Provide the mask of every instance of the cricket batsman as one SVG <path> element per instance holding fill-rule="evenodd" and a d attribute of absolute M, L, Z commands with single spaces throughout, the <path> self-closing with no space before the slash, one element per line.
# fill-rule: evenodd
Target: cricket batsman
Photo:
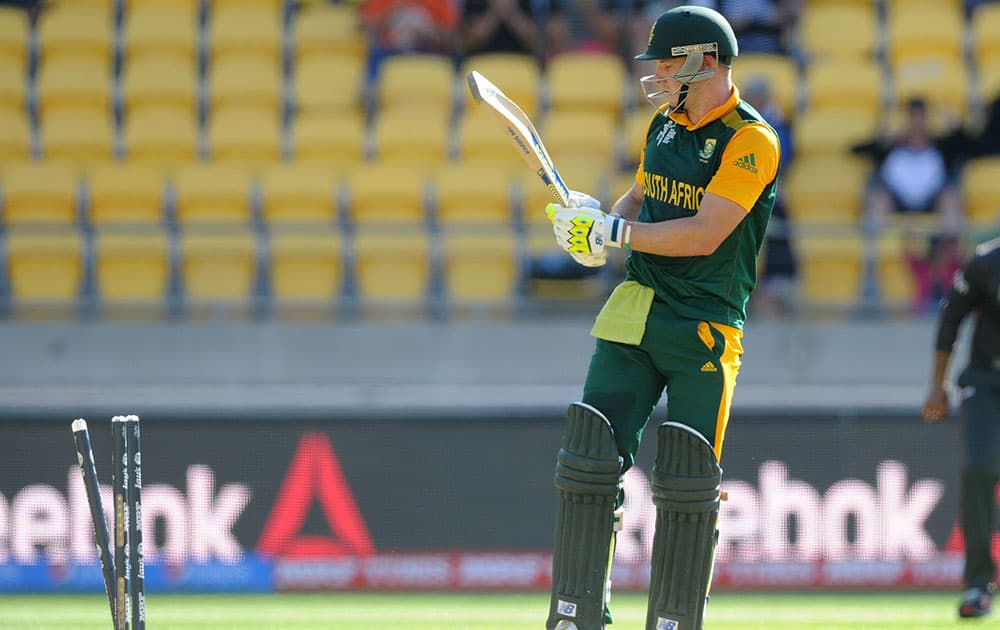
<path fill-rule="evenodd" d="M 757 281 L 756 262 L 774 203 L 780 149 L 776 132 L 741 96 L 730 75 L 739 48 L 731 26 L 718 11 L 695 6 L 679 6 L 663 13 L 652 26 L 647 50 L 635 59 L 656 62 L 655 73 L 640 79 L 648 98 L 657 108 L 649 125 L 635 181 L 606 214 L 589 194 L 574 193 L 569 207 L 550 205 L 547 210 L 559 245 L 584 266 L 602 266 L 609 247 L 629 249 L 625 280 L 617 286 L 597 316 L 591 334 L 597 339 L 580 402 L 571 403 L 554 473 L 557 499 L 551 599 L 547 630 L 601 630 L 611 621 L 609 572 L 622 501 L 621 476 L 632 466 L 644 429 L 661 395 L 667 391 L 667 421 L 657 427 L 657 453 L 651 477 L 656 516 L 646 630 L 701 630 L 713 570 L 722 473 L 720 460 L 741 354 L 747 300 Z"/>

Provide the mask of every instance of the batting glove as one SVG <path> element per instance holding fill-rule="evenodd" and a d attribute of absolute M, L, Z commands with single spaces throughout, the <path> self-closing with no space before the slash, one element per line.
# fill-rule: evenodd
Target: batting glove
<path fill-rule="evenodd" d="M 552 224 L 558 246 L 572 254 L 603 255 L 606 247 L 629 247 L 632 223 L 618 216 L 609 215 L 600 210 L 591 208 L 569 208 L 550 203 L 546 211 Z"/>
<path fill-rule="evenodd" d="M 568 201 L 568 207 L 586 208 L 601 209 L 601 201 L 585 193 L 571 190 Z"/>

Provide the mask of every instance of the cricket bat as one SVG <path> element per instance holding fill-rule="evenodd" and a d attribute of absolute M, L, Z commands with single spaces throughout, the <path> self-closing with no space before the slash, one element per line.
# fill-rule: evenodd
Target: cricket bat
<path fill-rule="evenodd" d="M 530 119 L 516 103 L 505 95 L 499 88 L 477 71 L 471 71 L 467 77 L 471 93 L 476 102 L 491 107 L 522 158 L 531 167 L 561 205 L 569 206 L 570 191 L 562 179 L 543 144 L 541 138 Z"/>

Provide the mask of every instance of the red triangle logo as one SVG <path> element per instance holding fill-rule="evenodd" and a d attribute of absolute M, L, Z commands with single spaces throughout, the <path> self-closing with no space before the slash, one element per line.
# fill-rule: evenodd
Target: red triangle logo
<path fill-rule="evenodd" d="M 372 555 L 375 550 L 366 526 L 329 440 L 324 433 L 308 432 L 303 434 L 281 486 L 277 499 L 264 527 L 256 549 L 265 554 L 289 557 L 320 557 L 355 555 Z M 330 536 L 299 535 L 314 498 L 318 500 L 334 535 Z"/>

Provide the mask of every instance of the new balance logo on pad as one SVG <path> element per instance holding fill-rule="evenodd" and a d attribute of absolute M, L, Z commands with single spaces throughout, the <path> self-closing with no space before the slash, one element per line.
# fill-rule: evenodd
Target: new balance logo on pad
<path fill-rule="evenodd" d="M 738 159 L 733 162 L 733 165 L 753 173 L 757 173 L 758 170 L 755 164 L 755 153 L 749 153 Z"/>
<path fill-rule="evenodd" d="M 575 603 L 558 600 L 557 610 L 560 615 L 571 617 L 576 617 L 577 607 Z"/>
<path fill-rule="evenodd" d="M 678 622 L 674 620 L 659 617 L 656 626 L 656 630 L 677 630 L 678 626 Z"/>
<path fill-rule="evenodd" d="M 709 362 L 704 363 L 700 371 L 703 372 L 717 372 L 718 370 L 716 366 L 712 362 L 708 361 Z"/>

